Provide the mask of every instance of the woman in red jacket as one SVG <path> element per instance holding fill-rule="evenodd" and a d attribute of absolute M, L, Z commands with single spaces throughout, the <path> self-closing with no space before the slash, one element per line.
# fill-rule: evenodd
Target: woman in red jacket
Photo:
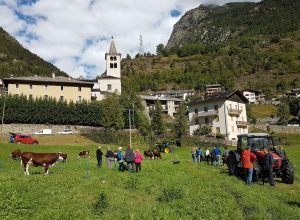
<path fill-rule="evenodd" d="M 141 165 L 142 159 L 143 159 L 141 154 L 139 150 L 140 149 L 136 149 L 135 154 L 135 163 L 136 171 L 137 173 L 141 171 Z"/>

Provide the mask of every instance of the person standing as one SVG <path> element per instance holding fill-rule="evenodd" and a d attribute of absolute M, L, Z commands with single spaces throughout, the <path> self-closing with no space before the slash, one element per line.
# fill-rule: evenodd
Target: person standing
<path fill-rule="evenodd" d="M 210 153 L 207 147 L 205 149 L 205 158 L 207 162 L 207 164 L 209 164 L 210 154 Z"/>
<path fill-rule="evenodd" d="M 141 170 L 141 163 L 143 159 L 141 154 L 139 150 L 140 149 L 136 149 L 135 154 L 135 163 L 136 173 L 140 172 Z"/>
<path fill-rule="evenodd" d="M 217 162 L 219 167 L 220 166 L 221 152 L 221 150 L 220 150 L 219 146 L 218 146 L 214 148 L 214 154 L 215 158 L 214 163 L 214 165 L 215 167 Z"/>
<path fill-rule="evenodd" d="M 107 164 L 107 166 L 110 170 L 112 167 L 112 162 L 114 159 L 114 153 L 110 148 L 109 146 L 105 155 Z"/>
<path fill-rule="evenodd" d="M 266 148 L 263 149 L 265 154 L 264 159 L 264 178 L 267 177 L 268 177 L 268 181 L 270 186 L 274 187 L 275 185 L 273 174 L 273 160 L 274 160 L 273 156 L 270 151 Z"/>
<path fill-rule="evenodd" d="M 249 147 L 246 147 L 246 149 L 242 151 L 241 156 L 242 168 L 243 166 L 245 178 L 245 182 L 247 185 L 251 185 L 252 184 L 253 170 L 253 163 L 256 159 L 256 156 L 252 153 L 251 152 Z"/>
<path fill-rule="evenodd" d="M 103 154 L 101 150 L 101 146 L 100 145 L 96 151 L 96 155 L 98 163 L 97 162 L 97 167 L 100 168 L 101 168 L 102 164 L 102 158 Z"/>
<path fill-rule="evenodd" d="M 216 147 L 212 147 L 211 152 L 210 150 L 210 155 L 211 165 L 212 167 L 214 163 L 215 165 L 215 159 L 216 161 L 215 156 L 215 150 L 214 152 L 215 148 Z"/>
<path fill-rule="evenodd" d="M 222 165 L 223 167 L 226 162 L 227 164 L 227 160 L 229 155 L 229 151 L 227 147 L 228 146 L 225 146 L 223 154 L 223 158 L 221 159 L 223 159 L 223 163 Z"/>
<path fill-rule="evenodd" d="M 193 163 L 194 162 L 196 162 L 196 147 L 193 147 L 191 152 L 192 156 Z"/>
<path fill-rule="evenodd" d="M 135 155 L 129 144 L 125 153 L 125 161 L 127 164 L 127 170 L 133 172 L 134 172 L 134 167 Z"/>
<path fill-rule="evenodd" d="M 119 164 L 119 171 L 123 171 L 125 170 L 124 167 L 124 162 L 122 150 L 122 147 L 118 147 L 117 156 L 117 161 Z"/>
<path fill-rule="evenodd" d="M 200 164 L 202 156 L 202 151 L 201 147 L 197 147 L 199 148 L 196 150 L 197 158 L 197 160 Z"/>

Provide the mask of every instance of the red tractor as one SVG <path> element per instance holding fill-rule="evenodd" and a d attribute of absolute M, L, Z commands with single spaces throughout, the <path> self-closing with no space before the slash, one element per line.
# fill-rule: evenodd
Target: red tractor
<path fill-rule="evenodd" d="M 239 176 L 243 175 L 243 170 L 242 165 L 240 159 L 240 154 L 246 147 L 250 148 L 251 152 L 255 154 L 257 158 L 254 164 L 254 179 L 263 179 L 263 164 L 264 156 L 263 147 L 271 150 L 274 159 L 273 166 L 273 172 L 275 177 L 282 178 L 282 182 L 289 184 L 293 184 L 294 180 L 294 171 L 293 167 L 291 163 L 288 159 L 285 153 L 275 148 L 273 138 L 267 134 L 263 133 L 249 133 L 245 134 L 238 135 L 237 150 L 231 151 L 229 152 L 229 156 L 227 162 L 228 167 L 229 171 L 229 175 L 235 175 Z"/>

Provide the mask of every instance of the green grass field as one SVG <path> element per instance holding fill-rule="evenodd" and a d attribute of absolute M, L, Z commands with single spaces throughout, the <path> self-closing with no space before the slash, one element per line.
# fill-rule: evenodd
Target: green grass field
<path fill-rule="evenodd" d="M 300 185 L 298 176 L 300 164 L 300 146 L 299 137 L 292 137 L 293 141 L 286 149 L 294 165 L 296 172 L 296 179 L 293 185 L 282 184 L 277 180 L 275 189 L 257 182 L 250 187 L 245 185 L 242 180 L 235 177 L 228 176 L 226 167 L 216 168 L 204 163 L 196 164 L 191 161 L 190 147 L 177 148 L 174 154 L 163 154 L 162 160 L 144 160 L 142 166 L 142 172 L 138 174 L 122 173 L 115 170 L 108 170 L 105 163 L 101 169 L 96 168 L 95 152 L 97 145 L 66 145 L 40 145 L 36 146 L 24 145 L 2 144 L 0 152 L 0 219 L 136 219 L 300 219 Z M 51 168 L 48 176 L 43 175 L 43 167 L 30 167 L 29 171 L 31 175 L 25 176 L 20 165 L 20 161 L 14 161 L 9 158 L 9 153 L 19 147 L 23 151 L 48 152 L 67 152 L 69 159 L 67 163 L 60 163 Z M 91 151 L 91 159 L 77 159 L 78 152 L 86 149 Z M 176 165 L 171 162 L 177 158 L 182 162 Z"/>

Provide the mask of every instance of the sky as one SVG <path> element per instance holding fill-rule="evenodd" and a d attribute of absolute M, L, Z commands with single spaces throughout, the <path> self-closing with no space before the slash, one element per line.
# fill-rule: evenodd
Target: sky
<path fill-rule="evenodd" d="M 231 0 L 116 0 L 6 0 L 0 0 L 0 26 L 14 37 L 26 48 L 57 67 L 72 77 L 77 78 L 81 76 L 87 79 L 93 79 L 102 74 L 106 69 L 104 54 L 108 52 L 112 36 L 113 35 L 117 50 L 124 58 L 128 53 L 133 57 L 140 51 L 140 35 L 142 36 L 143 42 L 143 52 L 149 52 L 155 54 L 157 45 L 161 43 L 166 44 L 171 34 L 174 25 L 186 11 L 197 7 L 201 4 L 217 4 L 221 5 Z M 249 0 L 248 1 L 257 2 L 260 0 Z"/>

